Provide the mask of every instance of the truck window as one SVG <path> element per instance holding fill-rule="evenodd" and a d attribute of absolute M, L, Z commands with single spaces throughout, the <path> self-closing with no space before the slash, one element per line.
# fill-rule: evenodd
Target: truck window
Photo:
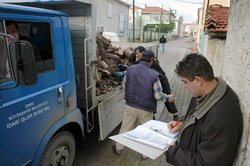
<path fill-rule="evenodd" d="M 11 74 L 10 68 L 9 67 L 9 63 L 7 50 L 7 46 L 6 39 L 2 36 L 0 34 L 0 83 L 2 83 L 6 81 L 8 81 L 12 79 Z M 3 33 L 4 33 L 4 30 L 3 21 L 0 21 L 0 32 Z"/>
<path fill-rule="evenodd" d="M 17 38 L 17 40 L 22 40 L 29 41 L 32 45 L 34 49 L 36 67 L 36 71 L 38 74 L 41 73 L 47 72 L 55 69 L 54 58 L 53 54 L 50 24 L 45 22 L 28 22 L 24 21 L 6 20 L 5 23 L 6 23 L 6 27 L 7 33 L 11 34 Z M 13 26 L 15 26 L 17 32 L 14 33 L 13 29 L 14 27 Z M 14 25 L 13 24 L 14 21 Z"/>

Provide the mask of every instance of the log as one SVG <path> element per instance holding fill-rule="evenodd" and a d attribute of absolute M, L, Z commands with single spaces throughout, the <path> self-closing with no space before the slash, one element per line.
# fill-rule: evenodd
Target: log
<path fill-rule="evenodd" d="M 130 47 L 124 50 L 125 57 L 126 56 L 128 59 L 134 51 L 133 48 Z"/>
<path fill-rule="evenodd" d="M 98 65 L 102 68 L 106 70 L 109 68 L 108 64 L 104 61 L 99 61 Z"/>
<path fill-rule="evenodd" d="M 121 59 L 118 55 L 109 53 L 107 53 L 107 57 L 110 59 L 112 59 L 116 61 L 118 62 L 116 63 L 121 63 Z"/>
<path fill-rule="evenodd" d="M 101 77 L 97 69 L 96 70 L 96 80 L 97 84 L 99 81 L 100 83 Z"/>
<path fill-rule="evenodd" d="M 109 40 L 104 37 L 103 37 L 101 32 L 98 32 L 97 35 L 97 40 L 103 43 L 104 48 L 105 50 L 109 48 L 111 44 L 111 40 Z"/>
<path fill-rule="evenodd" d="M 100 32 L 98 32 L 96 36 L 96 41 L 99 52 L 99 54 L 100 54 L 102 58 L 101 59 L 105 61 L 107 58 L 107 56 L 105 50 L 105 44 L 104 46 L 105 43 L 103 39 L 102 40 L 102 36 Z"/>
<path fill-rule="evenodd" d="M 101 72 L 102 78 L 106 78 L 111 76 L 113 74 L 108 70 L 104 70 L 106 69 L 99 68 L 98 71 Z"/>

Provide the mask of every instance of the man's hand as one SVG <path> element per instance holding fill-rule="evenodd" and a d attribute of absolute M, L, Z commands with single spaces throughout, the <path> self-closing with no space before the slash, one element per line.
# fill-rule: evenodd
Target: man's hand
<path fill-rule="evenodd" d="M 180 120 L 176 121 L 171 121 L 167 124 L 168 126 L 168 128 L 172 134 L 173 133 L 178 132 L 181 127 L 183 124 L 184 123 Z"/>
<path fill-rule="evenodd" d="M 170 94 L 169 96 L 168 94 L 168 102 L 174 102 L 175 100 L 175 95 L 174 94 Z"/>

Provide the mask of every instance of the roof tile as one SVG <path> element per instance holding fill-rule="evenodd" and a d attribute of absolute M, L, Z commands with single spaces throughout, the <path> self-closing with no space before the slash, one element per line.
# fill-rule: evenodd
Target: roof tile
<path fill-rule="evenodd" d="M 162 8 L 153 6 L 145 6 L 145 7 L 142 11 L 142 13 L 158 13 L 163 12 L 167 12 L 169 11 Z"/>
<path fill-rule="evenodd" d="M 204 26 L 206 31 L 211 32 L 227 32 L 228 17 L 229 13 L 229 7 L 224 7 L 221 5 L 215 4 L 217 5 L 210 5 L 208 8 L 206 15 L 205 24 Z"/>

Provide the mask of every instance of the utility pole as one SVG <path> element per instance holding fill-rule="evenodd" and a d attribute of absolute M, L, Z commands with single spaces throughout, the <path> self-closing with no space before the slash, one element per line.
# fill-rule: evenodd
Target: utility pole
<path fill-rule="evenodd" d="M 172 10 L 170 7 L 169 18 L 169 32 L 171 32 L 171 16 L 172 14 L 176 14 L 176 10 Z M 174 18 L 175 18 L 175 17 L 174 16 Z M 173 21 L 174 23 L 174 20 Z M 172 26 L 172 28 L 173 28 L 173 27 Z"/>
<path fill-rule="evenodd" d="M 163 10 L 163 3 L 162 5 L 160 17 L 159 30 L 159 34 L 158 39 L 160 37 L 161 29 L 162 20 Z"/>
<path fill-rule="evenodd" d="M 169 20 L 169 34 L 171 30 L 171 12 L 172 12 L 170 7 Z"/>
<path fill-rule="evenodd" d="M 135 0 L 133 0 L 133 42 L 135 42 Z"/>

